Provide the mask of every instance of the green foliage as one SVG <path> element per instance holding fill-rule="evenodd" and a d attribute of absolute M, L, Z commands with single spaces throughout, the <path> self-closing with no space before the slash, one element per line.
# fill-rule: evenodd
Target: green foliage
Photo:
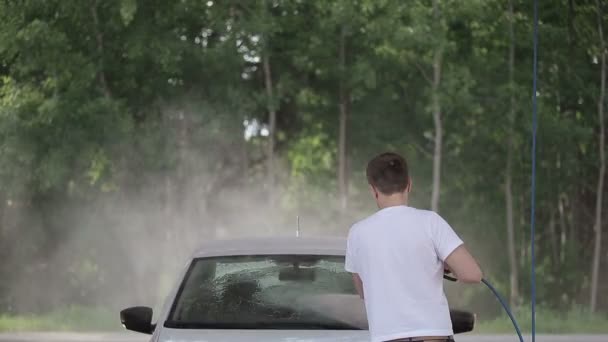
<path fill-rule="evenodd" d="M 414 182 L 413 205 L 426 207 L 430 197 L 434 125 L 430 114 L 433 53 L 439 45 L 444 48 L 440 94 L 444 131 L 441 212 L 463 235 L 503 294 L 509 292 L 505 237 L 504 184 L 511 95 L 515 101 L 513 180 L 517 251 L 522 289 L 527 287 L 530 156 L 531 6 L 527 1 L 514 0 L 515 68 L 513 85 L 508 78 L 509 25 L 506 0 L 440 1 L 441 20 L 435 20 L 431 1 L 342 0 L 172 1 L 149 0 L 71 1 L 0 1 L 0 261 L 0 278 L 12 280 L 0 286 L 0 312 L 50 312 L 59 303 L 47 298 L 36 308 L 36 300 L 15 294 L 18 284 L 32 284 L 37 277 L 48 278 L 58 292 L 68 278 L 70 295 L 60 296 L 62 302 L 95 306 L 98 294 L 152 278 L 166 278 L 177 253 L 198 240 L 245 228 L 233 216 L 252 224 L 271 225 L 269 216 L 279 222 L 291 222 L 295 214 L 318 218 L 318 233 L 344 235 L 350 223 L 372 210 L 364 173 L 365 163 L 375 154 L 389 149 L 407 154 Z M 541 4 L 540 107 L 538 202 L 539 300 L 547 309 L 549 323 L 553 311 L 586 303 L 597 170 L 597 101 L 599 90 L 598 39 L 594 0 L 559 1 Z M 351 106 L 347 137 L 350 208 L 342 212 L 337 202 L 338 123 L 340 86 L 349 89 Z M 271 106 L 277 111 L 276 154 L 281 170 L 276 187 L 265 184 L 268 104 L 261 56 L 269 56 L 274 92 Z M 130 240 L 145 244 L 156 242 L 170 258 L 141 272 L 137 267 L 145 257 L 131 250 Z M 455 301 L 493 315 L 493 302 L 480 291 L 471 289 Z M 153 288 L 136 293 L 146 300 L 162 291 Z M 344 67 L 340 61 L 339 42 L 343 35 L 346 49 Z M 268 191 L 278 192 L 278 202 L 265 201 Z M 79 247 L 66 250 L 64 242 L 73 240 Z M 608 308 L 607 296 L 601 296 L 603 310 Z M 111 304 L 119 304 L 125 297 L 116 296 Z M 243 140 L 245 129 L 255 133 Z"/>
<path fill-rule="evenodd" d="M 601 315 L 591 315 L 586 309 L 575 308 L 565 312 L 554 311 L 540 309 L 537 313 L 536 319 L 537 323 L 536 332 L 543 334 L 604 334 L 608 333 L 608 317 Z M 475 329 L 475 334 L 513 334 L 513 328 L 512 323 L 505 314 L 503 317 L 488 321 L 480 320 Z M 523 333 L 531 333 L 531 314 L 529 308 L 522 308 L 514 313 L 517 320 Z"/>
<path fill-rule="evenodd" d="M 0 315 L 0 332 L 30 332 L 39 331 L 43 332 L 54 331 L 117 331 L 122 328 L 116 313 L 110 311 L 106 309 L 98 309 L 78 307 L 72 307 L 61 310 L 58 310 L 52 313 L 45 315 L 15 316 Z"/>

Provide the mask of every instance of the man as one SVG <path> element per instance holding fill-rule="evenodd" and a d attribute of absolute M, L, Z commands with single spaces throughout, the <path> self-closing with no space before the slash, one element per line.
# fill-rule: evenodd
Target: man
<path fill-rule="evenodd" d="M 462 241 L 446 221 L 434 212 L 416 209 L 407 205 L 412 184 L 405 159 L 396 153 L 384 153 L 369 161 L 366 172 L 371 191 L 377 203 L 379 211 L 351 227 L 348 238 L 345 269 L 353 274 L 353 280 L 360 296 L 365 302 L 372 342 L 397 341 L 453 341 L 453 334 L 448 305 L 443 289 L 443 274 L 447 267 L 461 282 L 476 283 L 481 281 L 482 273 L 477 263 L 464 246 Z"/>

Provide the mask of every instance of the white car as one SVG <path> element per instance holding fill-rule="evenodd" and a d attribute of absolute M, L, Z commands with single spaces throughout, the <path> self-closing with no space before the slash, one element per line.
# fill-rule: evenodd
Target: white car
<path fill-rule="evenodd" d="M 308 341 L 370 341 L 363 301 L 357 295 L 350 274 L 344 270 L 346 240 L 334 238 L 278 238 L 211 241 L 202 246 L 194 255 L 182 274 L 180 283 L 169 295 L 156 324 L 152 324 L 152 309 L 148 307 L 131 307 L 120 312 L 121 321 L 126 329 L 152 335 L 151 342 L 202 341 L 230 342 L 235 341 Z M 451 311 L 455 333 L 472 331 L 475 317 L 468 312 Z"/>

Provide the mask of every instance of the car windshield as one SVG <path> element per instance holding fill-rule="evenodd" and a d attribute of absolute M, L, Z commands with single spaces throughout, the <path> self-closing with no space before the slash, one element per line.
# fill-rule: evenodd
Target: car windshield
<path fill-rule="evenodd" d="M 170 328 L 199 329 L 350 329 L 356 330 L 368 329 L 363 302 L 356 293 L 350 274 L 344 270 L 344 256 L 294 255 L 258 255 L 254 256 L 232 256 L 194 259 L 178 292 L 165 326 Z"/>

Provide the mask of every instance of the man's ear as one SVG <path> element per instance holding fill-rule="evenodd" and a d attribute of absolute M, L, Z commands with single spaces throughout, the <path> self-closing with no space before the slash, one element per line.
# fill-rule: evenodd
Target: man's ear
<path fill-rule="evenodd" d="M 406 192 L 409 193 L 411 192 L 412 188 L 412 181 L 411 177 L 408 177 L 408 185 L 406 189 Z"/>
<path fill-rule="evenodd" d="M 371 193 L 374 197 L 374 198 L 378 199 L 378 192 L 376 188 L 372 185 L 370 184 L 369 186 Z"/>

